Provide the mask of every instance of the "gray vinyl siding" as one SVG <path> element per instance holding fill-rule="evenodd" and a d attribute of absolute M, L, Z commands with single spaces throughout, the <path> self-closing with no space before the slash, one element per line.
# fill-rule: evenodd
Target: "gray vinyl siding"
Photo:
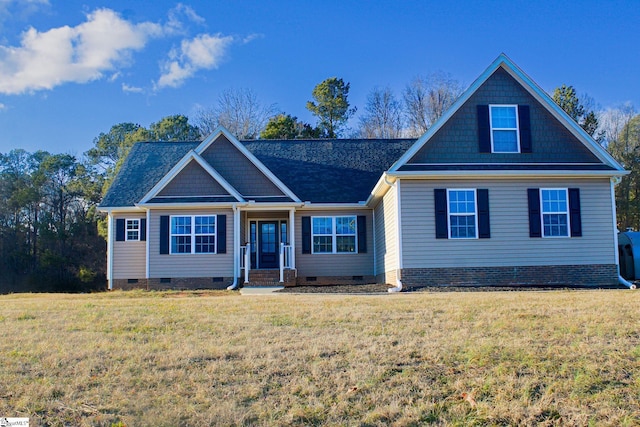
<path fill-rule="evenodd" d="M 159 210 L 151 212 L 150 225 L 148 234 L 150 254 L 150 278 L 158 278 L 167 277 L 171 278 L 188 277 L 233 277 L 233 211 L 229 209 L 206 209 L 201 210 Z M 226 215 L 226 254 L 160 254 L 160 216 L 165 215 L 213 215 L 211 214 Z"/>
<path fill-rule="evenodd" d="M 364 276 L 373 275 L 373 235 L 372 210 L 337 210 L 317 211 L 297 211 L 295 215 L 296 265 L 298 272 L 298 277 L 315 276 L 319 277 L 326 276 Z M 347 254 L 302 254 L 302 217 L 307 216 L 311 217 L 318 216 L 357 216 L 359 215 L 365 215 L 367 224 L 367 253 Z"/>
<path fill-rule="evenodd" d="M 159 194 L 161 196 L 207 196 L 230 195 L 213 177 L 196 162 L 192 160 L 186 167 L 175 176 L 171 182 L 167 184 Z"/>
<path fill-rule="evenodd" d="M 202 155 L 203 158 L 212 165 L 215 170 L 223 176 L 228 183 L 244 196 L 283 196 L 283 192 L 222 134 L 206 149 Z"/>
<path fill-rule="evenodd" d="M 601 163 L 596 157 L 511 76 L 503 68 L 498 68 L 495 72 L 439 130 L 408 163 L 545 163 L 571 162 Z M 530 117 L 532 148 L 532 153 L 479 153 L 477 106 L 489 104 L 509 104 L 528 105 L 530 109 Z"/>
<path fill-rule="evenodd" d="M 398 268 L 397 239 L 397 219 L 396 196 L 396 187 L 391 187 L 380 201 L 375 208 L 375 244 L 376 252 L 375 256 L 376 270 L 376 276 L 385 272 L 392 271 Z"/>
<path fill-rule="evenodd" d="M 614 235 L 609 178 L 595 179 L 575 179 L 569 182 L 559 179 L 518 180 L 502 181 L 498 180 L 452 181 L 401 180 L 403 268 L 514 266 L 610 264 L 615 264 Z M 435 239 L 434 188 L 487 188 L 489 193 L 491 239 Z M 580 188 L 581 213 L 583 236 L 572 238 L 529 238 L 527 188 L 569 188 Z"/>
<path fill-rule="evenodd" d="M 141 219 L 146 217 L 143 215 L 137 215 L 129 214 L 127 215 L 114 215 L 113 220 L 114 227 L 113 240 L 113 279 L 136 279 L 145 278 L 146 272 L 146 241 L 115 241 L 115 224 L 117 219 Z"/>

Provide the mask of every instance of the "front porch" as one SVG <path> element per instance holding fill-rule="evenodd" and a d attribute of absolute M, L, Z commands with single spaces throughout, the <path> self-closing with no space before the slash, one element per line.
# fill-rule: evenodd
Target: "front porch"
<path fill-rule="evenodd" d="M 246 286 L 295 286 L 296 282 L 294 220 L 295 222 L 294 209 L 285 210 L 270 210 L 266 211 L 248 210 L 240 212 L 240 231 L 241 243 L 238 260 L 241 282 Z"/>

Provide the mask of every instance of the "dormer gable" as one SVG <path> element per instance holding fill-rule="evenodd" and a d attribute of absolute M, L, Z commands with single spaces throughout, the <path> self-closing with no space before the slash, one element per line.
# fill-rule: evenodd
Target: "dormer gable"
<path fill-rule="evenodd" d="M 535 169 L 544 169 L 546 164 L 556 170 L 564 165 L 571 169 L 604 170 L 625 173 L 618 163 L 563 111 L 527 76 L 508 58 L 502 53 L 438 121 L 391 167 L 390 172 L 432 170 L 508 169 L 513 168 L 521 169 L 529 165 Z"/>

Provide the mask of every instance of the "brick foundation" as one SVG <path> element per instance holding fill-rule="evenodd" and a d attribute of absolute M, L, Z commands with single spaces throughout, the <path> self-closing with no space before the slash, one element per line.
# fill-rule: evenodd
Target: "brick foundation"
<path fill-rule="evenodd" d="M 297 286 L 311 286 L 334 285 L 347 285 L 368 284 L 375 283 L 375 277 L 371 275 L 363 276 L 301 276 L 299 275 L 296 282 Z"/>
<path fill-rule="evenodd" d="M 207 289 L 225 289 L 233 283 L 233 278 L 225 277 L 220 278 L 205 277 L 201 278 L 165 278 L 135 279 L 115 279 L 112 284 L 114 290 L 130 290 L 134 289 L 155 290 L 184 290 Z"/>
<path fill-rule="evenodd" d="M 444 286 L 507 286 L 514 287 L 521 286 L 600 287 L 613 286 L 617 284 L 617 270 L 616 265 L 558 265 L 554 266 L 526 266 L 504 267 L 472 267 L 403 269 L 401 279 L 405 287 Z"/>

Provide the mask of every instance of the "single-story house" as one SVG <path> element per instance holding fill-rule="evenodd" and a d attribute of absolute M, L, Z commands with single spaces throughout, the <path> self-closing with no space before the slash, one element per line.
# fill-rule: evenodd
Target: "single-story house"
<path fill-rule="evenodd" d="M 147 142 L 135 144 L 99 207 L 108 214 L 108 288 L 232 288 L 246 283 L 259 284 L 282 283 L 286 285 L 386 283 L 400 287 L 463 285 L 492 286 L 554 285 L 571 286 L 616 284 L 618 260 L 614 186 L 627 172 L 510 59 L 502 53 L 424 135 L 417 139 L 250 140 L 241 142 L 222 127 L 198 142 Z"/>

